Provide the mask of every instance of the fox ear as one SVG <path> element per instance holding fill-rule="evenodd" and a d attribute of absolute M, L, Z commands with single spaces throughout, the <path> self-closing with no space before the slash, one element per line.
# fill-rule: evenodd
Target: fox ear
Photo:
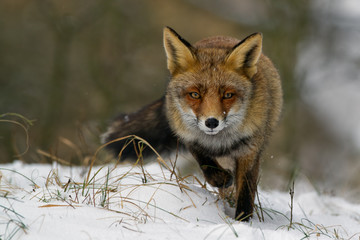
<path fill-rule="evenodd" d="M 262 51 L 262 33 L 254 33 L 246 38 L 236 45 L 233 48 L 226 59 L 226 65 L 234 69 L 243 69 L 250 79 L 257 71 L 256 65 L 261 55 Z"/>
<path fill-rule="evenodd" d="M 194 48 L 184 39 L 172 29 L 169 27 L 165 27 L 163 32 L 163 36 L 164 46 L 167 58 L 167 66 L 171 74 L 173 75 L 179 72 L 187 70 L 195 61 Z"/>

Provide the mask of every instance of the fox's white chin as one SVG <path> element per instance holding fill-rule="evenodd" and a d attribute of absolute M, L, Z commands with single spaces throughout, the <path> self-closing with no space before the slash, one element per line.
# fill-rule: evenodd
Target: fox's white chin
<path fill-rule="evenodd" d="M 219 131 L 213 130 L 207 130 L 209 131 L 204 131 L 205 134 L 210 135 L 215 135 L 219 133 Z"/>

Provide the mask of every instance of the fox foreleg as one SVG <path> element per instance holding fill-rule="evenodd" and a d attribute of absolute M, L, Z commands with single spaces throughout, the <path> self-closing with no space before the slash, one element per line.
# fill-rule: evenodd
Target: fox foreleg
<path fill-rule="evenodd" d="M 254 206 L 255 194 L 257 190 L 257 186 L 259 170 L 259 163 L 260 165 L 259 154 L 254 153 L 242 158 L 238 159 L 236 169 L 236 181 L 235 185 L 236 191 L 236 206 L 235 219 L 238 220 L 247 221 L 252 217 Z"/>
<path fill-rule="evenodd" d="M 222 188 L 226 188 L 230 187 L 233 183 L 233 173 L 229 170 L 227 170 L 221 167 L 217 162 L 215 157 L 208 156 L 208 155 L 193 151 L 192 151 L 190 147 L 190 151 L 199 164 L 199 165 L 203 172 L 206 180 L 208 183 L 215 187 Z"/>

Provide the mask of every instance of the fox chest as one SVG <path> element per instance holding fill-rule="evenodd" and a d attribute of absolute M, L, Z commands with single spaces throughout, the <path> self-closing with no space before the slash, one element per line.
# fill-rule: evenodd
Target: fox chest
<path fill-rule="evenodd" d="M 250 139 L 246 138 L 242 139 L 233 142 L 227 146 L 221 146 L 220 144 L 214 145 L 215 144 L 209 145 L 204 145 L 204 142 L 198 143 L 200 142 L 195 142 L 187 143 L 186 145 L 191 153 L 201 165 L 210 165 L 214 164 L 218 165 L 222 168 L 234 172 L 236 167 L 236 162 L 240 160 L 243 156 L 247 154 L 249 147 L 248 148 Z"/>

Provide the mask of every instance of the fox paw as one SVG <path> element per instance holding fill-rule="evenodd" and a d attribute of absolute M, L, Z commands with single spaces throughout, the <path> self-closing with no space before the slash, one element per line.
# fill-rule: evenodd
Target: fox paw
<path fill-rule="evenodd" d="M 227 188 L 231 186 L 233 182 L 233 177 L 232 173 L 228 170 L 221 169 L 212 167 L 207 167 L 205 168 L 206 169 L 202 168 L 207 182 L 213 186 L 215 187 L 222 188 Z"/>

